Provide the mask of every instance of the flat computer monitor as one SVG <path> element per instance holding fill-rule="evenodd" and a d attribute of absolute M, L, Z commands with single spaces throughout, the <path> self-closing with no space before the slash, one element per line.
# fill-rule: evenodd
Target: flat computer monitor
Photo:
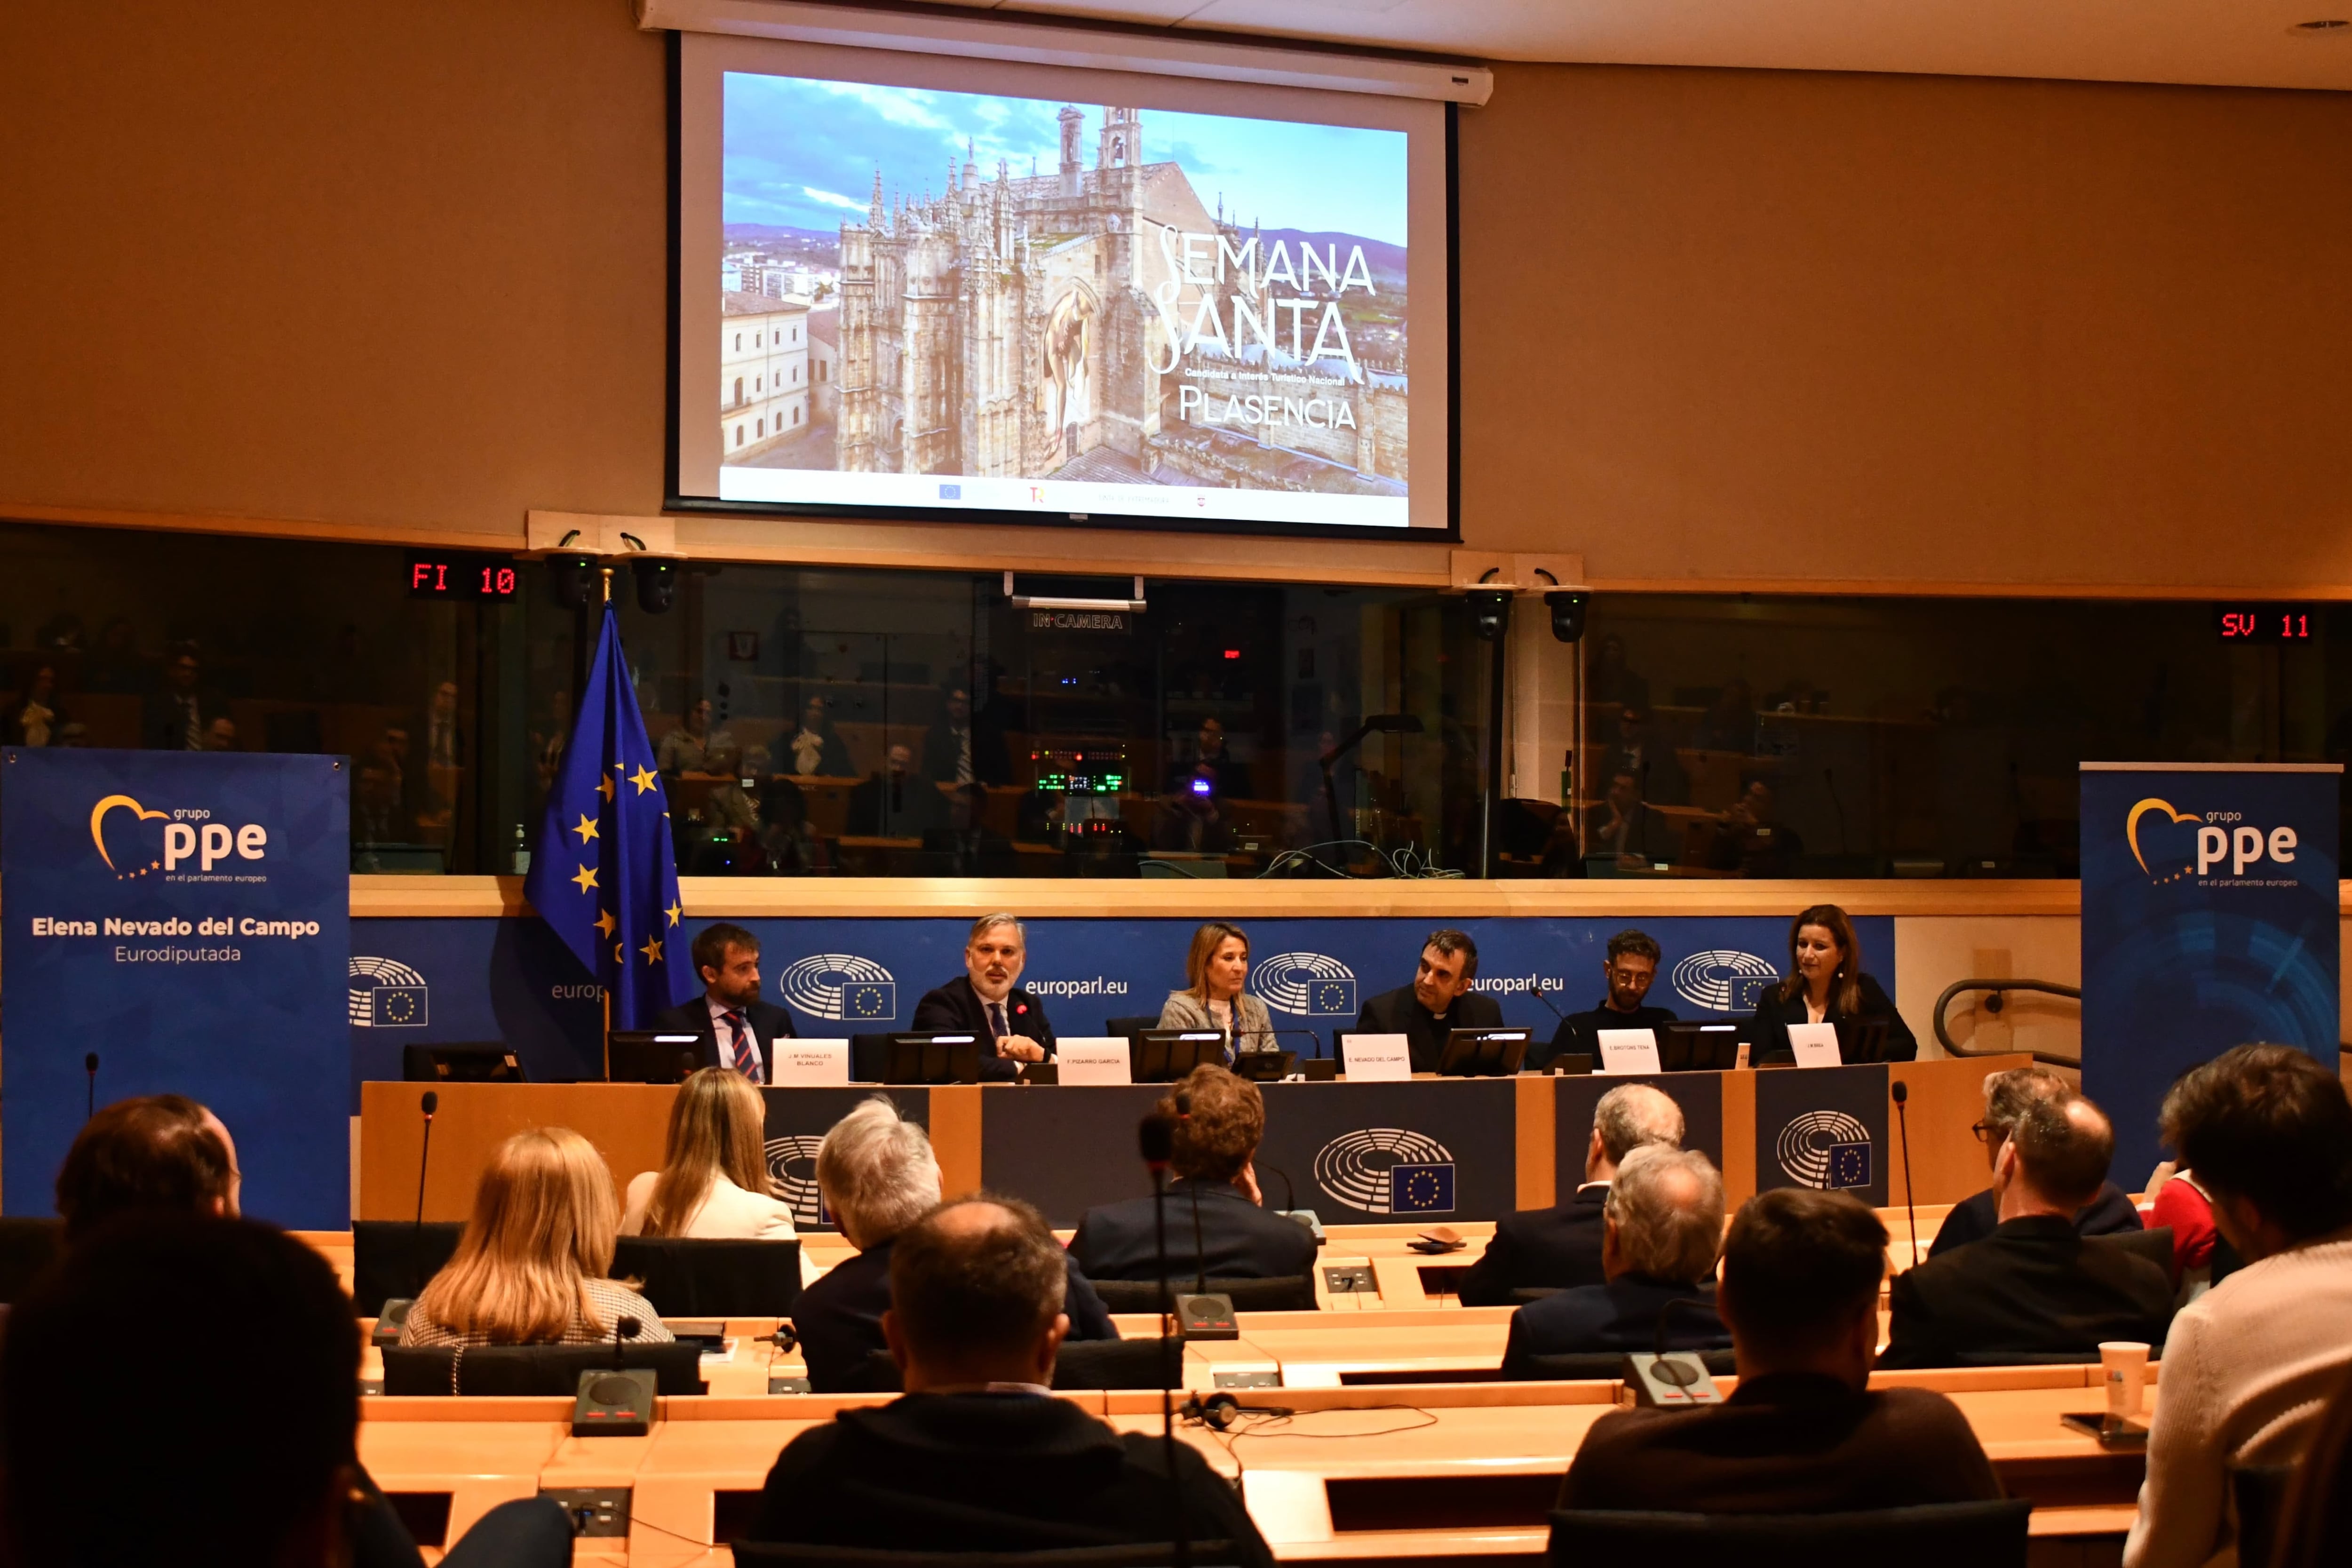
<path fill-rule="evenodd" d="M 1439 1076 L 1515 1076 L 1520 1069 L 1531 1039 L 1532 1030 L 1523 1027 L 1453 1028 L 1442 1051 L 1437 1069 Z"/>
<path fill-rule="evenodd" d="M 1279 1081 L 1290 1075 L 1297 1059 L 1297 1052 L 1279 1049 L 1255 1049 L 1236 1052 L 1231 1068 L 1239 1076 L 1258 1082 Z"/>
<path fill-rule="evenodd" d="M 1225 1037 L 1220 1030 L 1139 1029 L 1134 1037 L 1130 1068 L 1133 1082 L 1168 1082 L 1181 1079 L 1202 1063 L 1223 1065 L 1225 1060 Z"/>
<path fill-rule="evenodd" d="M 1836 1024 L 1842 1062 L 1847 1065 L 1885 1062 L 1887 1058 L 1890 1031 L 1888 1022 L 1884 1016 L 1842 1020 Z"/>
<path fill-rule="evenodd" d="M 1663 1025 L 1657 1030 L 1661 1067 L 1664 1071 L 1705 1070 L 1732 1070 L 1737 1065 L 1741 1026 L 1729 1023 L 1673 1022 Z"/>
<path fill-rule="evenodd" d="M 527 1074 L 513 1048 L 499 1041 L 406 1045 L 403 1050 L 404 1078 L 408 1082 L 527 1082 Z"/>
<path fill-rule="evenodd" d="M 889 1037 L 889 1048 L 882 1078 L 886 1084 L 934 1085 L 980 1082 L 981 1037 L 969 1033 L 897 1033 Z"/>
<path fill-rule="evenodd" d="M 608 1037 L 608 1081 L 618 1083 L 671 1084 L 680 1082 L 698 1067 L 699 1037 L 693 1034 L 644 1030 L 614 1030 Z"/>

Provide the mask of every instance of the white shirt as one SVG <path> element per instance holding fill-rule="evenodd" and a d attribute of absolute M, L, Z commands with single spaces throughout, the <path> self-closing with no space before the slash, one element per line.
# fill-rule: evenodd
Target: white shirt
<path fill-rule="evenodd" d="M 753 1054 L 752 1069 L 749 1076 L 754 1084 L 764 1083 L 765 1061 L 761 1044 L 747 1010 L 731 1006 L 706 994 L 706 999 L 718 1047 L 719 1065 L 730 1068 L 736 1066 L 734 1051 L 735 1026 L 728 1021 L 728 1014 L 733 1011 L 740 1019 L 743 1037 L 751 1045 Z"/>
<path fill-rule="evenodd" d="M 790 1205 L 772 1195 L 747 1192 L 721 1173 L 714 1173 L 709 1192 L 678 1235 L 691 1239 L 745 1239 L 780 1242 L 797 1238 Z M 619 1234 L 625 1236 L 642 1236 L 659 1173 L 649 1170 L 634 1176 L 628 1184 Z M 813 1283 L 818 1273 L 805 1247 L 802 1254 L 803 1283 Z"/>

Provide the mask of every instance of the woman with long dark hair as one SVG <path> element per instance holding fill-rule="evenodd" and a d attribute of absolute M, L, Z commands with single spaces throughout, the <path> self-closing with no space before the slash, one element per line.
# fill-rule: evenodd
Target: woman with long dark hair
<path fill-rule="evenodd" d="M 1862 953 L 1848 916 L 1839 906 L 1823 904 L 1802 910 L 1790 924 L 1789 972 L 1759 1001 L 1751 1059 L 1759 1065 L 1794 1061 L 1788 1027 L 1806 1024 L 1848 1025 L 1885 1024 L 1885 1061 L 1916 1060 L 1918 1043 L 1884 988 L 1864 970 Z M 1858 1030 L 1841 1026 L 1839 1042 L 1851 1058 Z"/>

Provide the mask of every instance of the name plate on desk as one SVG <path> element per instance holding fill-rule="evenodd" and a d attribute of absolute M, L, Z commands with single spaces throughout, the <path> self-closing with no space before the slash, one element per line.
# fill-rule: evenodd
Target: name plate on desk
<path fill-rule="evenodd" d="M 1404 1034 L 1349 1034 L 1340 1036 L 1341 1054 L 1344 1072 L 1349 1082 L 1405 1081 L 1412 1078 L 1409 1039 Z"/>
<path fill-rule="evenodd" d="M 1601 1029 L 1596 1031 L 1600 1047 L 1599 1071 L 1603 1074 L 1655 1074 L 1662 1070 L 1655 1034 L 1651 1028 L 1644 1027 L 1629 1029 Z"/>
<path fill-rule="evenodd" d="M 850 1042 L 846 1039 L 794 1038 L 773 1042 L 774 1083 L 781 1087 L 816 1087 L 846 1085 L 850 1080 Z"/>
<path fill-rule="evenodd" d="M 1800 1068 L 1838 1067 L 1843 1065 L 1836 1030 L 1832 1024 L 1790 1025 L 1788 1030 L 1795 1063 Z"/>
<path fill-rule="evenodd" d="M 1056 1041 L 1055 1057 L 1060 1085 L 1127 1085 L 1132 1081 L 1129 1041 L 1123 1037 L 1064 1037 Z"/>

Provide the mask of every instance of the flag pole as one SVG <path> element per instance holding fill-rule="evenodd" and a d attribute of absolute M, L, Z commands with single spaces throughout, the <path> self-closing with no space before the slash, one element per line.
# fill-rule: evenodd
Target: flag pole
<path fill-rule="evenodd" d="M 601 568 L 601 573 L 604 602 L 609 605 L 611 598 L 611 579 L 614 572 L 609 566 Z"/>
<path fill-rule="evenodd" d="M 610 1045 L 612 998 L 610 986 L 600 987 L 603 998 L 604 1046 L 604 1075 L 607 1083 L 611 1081 Z M 603 602 L 610 605 L 612 569 L 607 566 L 600 569 Z"/>

